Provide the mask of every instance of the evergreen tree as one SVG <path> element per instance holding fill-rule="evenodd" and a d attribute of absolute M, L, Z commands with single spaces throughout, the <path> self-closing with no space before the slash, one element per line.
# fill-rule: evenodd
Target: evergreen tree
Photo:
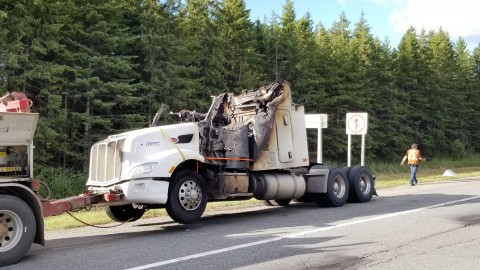
<path fill-rule="evenodd" d="M 140 19 L 138 23 L 139 42 L 138 51 L 135 53 L 140 56 L 138 59 L 138 71 L 141 75 L 141 86 L 139 90 L 143 98 L 143 102 L 144 113 L 148 115 L 150 123 L 156 109 L 160 108 L 161 104 L 165 104 L 172 107 L 171 110 L 181 110 L 175 107 L 174 87 L 178 84 L 175 77 L 181 68 L 178 64 L 178 57 L 181 47 L 179 40 L 178 30 L 178 19 L 175 15 L 180 10 L 180 4 L 179 0 L 168 0 L 162 3 L 154 0 L 144 0 L 139 6 Z"/>
<path fill-rule="evenodd" d="M 334 73 L 333 55 L 332 52 L 333 49 L 332 44 L 332 38 L 328 30 L 321 24 L 319 24 L 316 29 L 314 35 L 315 45 L 317 49 L 315 62 L 317 63 L 316 75 L 319 83 L 317 90 L 313 94 L 309 92 L 307 96 L 306 108 L 310 111 L 319 112 L 325 112 L 329 109 L 326 108 L 327 104 L 327 92 L 330 92 L 331 86 L 335 78 Z"/>
<path fill-rule="evenodd" d="M 442 155 L 448 153 L 450 143 L 461 136 L 457 131 L 456 125 L 459 116 L 458 105 L 463 103 L 463 98 L 461 94 L 455 91 L 457 86 L 453 83 L 454 77 L 455 65 L 453 45 L 448 34 L 441 29 L 437 32 L 431 31 L 426 38 L 424 50 L 430 52 L 423 55 L 428 65 L 426 77 L 428 90 L 422 93 L 428 99 L 427 103 L 422 106 L 426 109 L 422 112 L 428 117 L 422 122 L 422 127 L 426 137 L 429 148 L 432 149 L 431 153 Z"/>
<path fill-rule="evenodd" d="M 254 24 L 253 33 L 253 43 L 255 54 L 257 55 L 253 62 L 255 66 L 255 70 L 257 71 L 257 82 L 256 87 L 260 86 L 265 85 L 270 81 L 269 76 L 272 70 L 272 62 L 274 67 L 274 61 L 269 61 L 269 59 L 273 59 L 270 57 L 275 57 L 275 54 L 272 55 L 270 52 L 275 45 L 272 45 L 272 41 L 269 37 L 268 27 L 266 23 L 262 23 L 257 19 Z"/>
<path fill-rule="evenodd" d="M 423 78 L 422 69 L 426 68 L 422 61 L 422 55 L 416 32 L 414 28 L 409 28 L 401 39 L 395 59 L 395 86 L 398 91 L 397 99 L 402 106 L 399 108 L 397 121 L 403 125 L 399 131 L 402 146 L 409 145 L 413 142 L 422 143 L 421 139 L 423 138 L 420 131 L 420 122 L 427 117 L 424 114 L 424 109 L 428 99 L 424 95 L 423 86 Z"/>
<path fill-rule="evenodd" d="M 278 38 L 276 42 L 276 67 L 278 75 L 292 83 L 293 87 L 295 87 L 296 79 L 298 75 L 295 67 L 298 60 L 297 26 L 295 10 L 291 0 L 286 0 L 283 10 L 282 16 L 280 18 L 280 23 L 278 31 Z"/>
<path fill-rule="evenodd" d="M 372 63 L 370 75 L 372 82 L 373 99 L 371 100 L 372 104 L 372 110 L 369 114 L 369 129 L 367 138 L 368 160 L 374 160 L 380 158 L 384 160 L 397 159 L 396 153 L 403 154 L 404 148 L 402 139 L 403 135 L 398 133 L 404 125 L 399 120 L 399 114 L 401 114 L 403 104 L 399 102 L 399 95 L 394 86 L 394 56 L 388 40 L 381 42 L 377 39 L 373 40 L 375 60 Z"/>
<path fill-rule="evenodd" d="M 72 141 L 71 152 L 76 154 L 75 164 L 86 164 L 88 156 L 89 149 L 93 142 L 104 138 L 108 135 L 137 127 L 145 126 L 145 120 L 137 111 L 139 98 L 136 94 L 137 88 L 135 83 L 139 76 L 133 64 L 134 56 L 129 54 L 136 37 L 122 19 L 127 10 L 128 2 L 111 0 L 106 2 L 73 0 L 69 8 L 69 20 L 62 28 L 64 43 L 70 54 L 62 60 L 69 68 L 64 75 L 68 81 L 66 91 L 69 99 L 68 108 L 71 114 L 70 123 L 72 127 L 70 137 Z"/>
<path fill-rule="evenodd" d="M 471 150 L 474 150 L 477 154 L 480 150 L 480 135 L 478 131 L 480 128 L 480 117 L 478 117 L 478 113 L 480 110 L 480 103 L 476 102 L 480 99 L 480 44 L 475 47 L 469 59 L 472 71 L 471 91 L 468 92 L 467 98 L 471 103 L 471 114 L 469 128 L 471 136 L 470 142 L 471 146 Z"/>
<path fill-rule="evenodd" d="M 61 60 L 69 55 L 61 41 L 62 34 L 61 28 L 65 23 L 67 10 L 61 2 L 53 0 L 25 1 L 10 1 L 2 0 L 0 4 L 1 15 L 0 22 L 2 30 L 1 35 L 2 75 L 2 90 L 12 92 L 12 91 L 23 92 L 33 101 L 33 111 L 40 113 L 41 117 L 39 121 L 36 136 L 35 160 L 40 165 L 44 164 L 55 165 L 65 165 L 66 157 L 70 143 L 68 139 L 68 123 L 66 108 L 61 104 L 67 100 L 66 88 L 67 82 L 64 76 L 68 68 Z"/>
<path fill-rule="evenodd" d="M 224 44 L 221 38 L 217 15 L 219 2 L 216 0 L 187 0 L 185 7 L 180 11 L 181 16 L 180 20 L 181 42 L 185 45 L 182 49 L 181 54 L 181 58 L 179 64 L 184 67 L 179 74 L 179 84 L 176 89 L 176 95 L 179 101 L 179 107 L 194 109 L 198 111 L 206 111 L 210 104 L 209 97 L 225 91 L 226 85 L 223 75 L 225 74 L 225 49 L 222 47 Z"/>
<path fill-rule="evenodd" d="M 352 33 L 349 29 L 350 23 L 343 12 L 338 21 L 334 22 L 332 26 L 328 31 L 329 59 L 330 69 L 328 78 L 326 81 L 326 95 L 324 112 L 328 114 L 330 118 L 329 127 L 325 132 L 325 145 L 329 145 L 325 150 L 325 157 L 335 160 L 346 160 L 346 148 L 347 142 L 345 132 L 345 117 L 347 112 L 353 109 L 354 99 L 351 91 L 351 87 L 355 87 L 354 82 L 351 81 L 350 73 L 355 67 L 352 62 L 350 51 L 350 42 Z"/>
<path fill-rule="evenodd" d="M 474 101 L 477 96 L 478 98 L 478 91 L 474 86 L 474 74 L 472 62 L 470 60 L 470 55 L 465 42 L 462 38 L 459 38 L 454 46 L 455 70 L 453 78 L 454 81 L 455 91 L 461 98 L 462 106 L 455 107 L 457 122 L 455 128 L 459 130 L 460 138 L 453 138 L 452 143 L 456 141 L 460 142 L 463 146 L 465 150 L 472 150 L 473 146 L 472 142 L 472 138 L 476 132 L 472 128 L 477 120 Z"/>
<path fill-rule="evenodd" d="M 376 83 L 374 77 L 378 71 L 374 67 L 377 60 L 377 49 L 378 45 L 370 32 L 370 28 L 365 19 L 363 13 L 360 19 L 355 25 L 350 42 L 350 50 L 349 55 L 351 59 L 349 59 L 350 71 L 348 75 L 351 86 L 347 95 L 351 96 L 349 107 L 350 110 L 355 111 L 361 110 L 362 111 L 370 112 L 373 104 L 373 95 L 376 89 Z"/>
<path fill-rule="evenodd" d="M 268 23 L 266 18 L 261 26 L 256 26 L 256 49 L 260 54 L 263 60 L 260 64 L 261 68 L 261 73 L 263 73 L 263 80 L 267 83 L 274 81 L 280 76 L 282 76 L 281 71 L 279 71 L 279 61 L 281 60 L 279 56 L 279 52 L 280 26 L 278 22 L 278 16 L 274 13 L 273 13 Z"/>
<path fill-rule="evenodd" d="M 223 0 L 220 5 L 218 17 L 221 39 L 224 44 L 223 47 L 225 51 L 225 71 L 224 78 L 227 89 L 224 90 L 238 92 L 244 88 L 252 89 L 258 85 L 258 72 L 255 66 L 257 54 L 254 48 L 254 36 L 253 25 L 249 20 L 249 10 L 246 10 L 244 0 Z"/>
<path fill-rule="evenodd" d="M 318 110 L 317 106 L 322 104 L 307 104 L 314 96 L 321 101 L 325 96 L 325 90 L 322 86 L 323 79 L 320 75 L 326 70 L 325 64 L 320 57 L 320 50 L 315 41 L 315 34 L 313 31 L 313 22 L 310 17 L 309 12 L 305 16 L 300 19 L 297 23 L 296 35 L 298 59 L 295 65 L 295 73 L 297 74 L 295 80 L 295 91 L 293 95 L 295 102 L 304 103 L 308 109 Z"/>

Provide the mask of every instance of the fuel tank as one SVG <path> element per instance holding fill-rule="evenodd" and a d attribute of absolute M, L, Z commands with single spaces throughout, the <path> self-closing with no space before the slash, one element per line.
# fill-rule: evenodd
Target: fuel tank
<path fill-rule="evenodd" d="M 301 175 L 289 173 L 284 173 L 256 172 L 250 174 L 250 191 L 256 199 L 263 200 L 297 199 L 303 196 L 306 191 L 306 183 L 304 179 Z"/>

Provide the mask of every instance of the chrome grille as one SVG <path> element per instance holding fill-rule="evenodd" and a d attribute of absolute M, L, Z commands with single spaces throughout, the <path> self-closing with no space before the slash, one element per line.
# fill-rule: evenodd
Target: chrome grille
<path fill-rule="evenodd" d="M 101 182 L 106 182 L 119 179 L 121 172 L 122 158 L 122 152 L 124 143 L 124 139 L 113 141 L 104 141 L 96 144 L 92 147 L 90 157 L 90 181 Z"/>

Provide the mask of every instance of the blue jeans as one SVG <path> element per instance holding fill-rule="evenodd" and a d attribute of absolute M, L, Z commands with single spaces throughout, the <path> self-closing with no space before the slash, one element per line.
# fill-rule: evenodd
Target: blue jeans
<path fill-rule="evenodd" d="M 411 173 L 409 182 L 411 183 L 409 184 L 417 184 L 416 174 L 418 170 L 418 166 L 416 165 L 410 165 L 410 169 Z"/>

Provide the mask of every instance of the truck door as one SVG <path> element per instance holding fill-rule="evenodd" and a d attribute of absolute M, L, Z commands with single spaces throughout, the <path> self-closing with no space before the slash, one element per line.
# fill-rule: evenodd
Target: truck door
<path fill-rule="evenodd" d="M 293 153 L 294 153 L 293 148 L 293 144 L 292 127 L 290 113 L 285 110 L 277 110 L 275 116 L 275 125 L 277 136 L 278 157 L 280 162 L 285 163 L 292 162 L 294 158 Z"/>

